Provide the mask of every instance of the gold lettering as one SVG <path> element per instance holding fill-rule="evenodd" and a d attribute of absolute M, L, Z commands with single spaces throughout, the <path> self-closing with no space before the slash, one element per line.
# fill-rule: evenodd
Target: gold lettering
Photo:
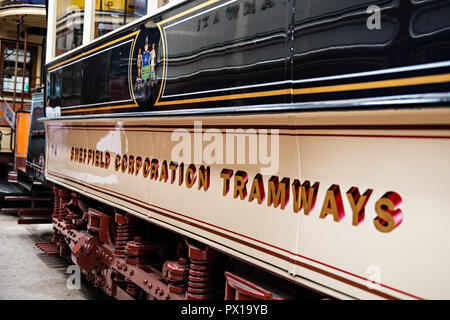
<path fill-rule="evenodd" d="M 181 163 L 180 165 L 179 176 L 179 180 L 178 185 L 181 186 L 183 182 L 184 172 L 184 163 Z"/>
<path fill-rule="evenodd" d="M 204 191 L 206 191 L 209 189 L 210 183 L 210 169 L 209 165 L 205 170 L 205 168 L 202 164 L 199 169 L 199 177 L 198 190 L 200 190 L 203 186 Z"/>
<path fill-rule="evenodd" d="M 237 171 L 234 178 L 234 198 L 238 198 L 238 195 L 241 200 L 244 200 L 247 196 L 247 192 L 246 185 L 248 181 L 248 176 L 246 172 L 244 171 Z"/>
<path fill-rule="evenodd" d="M 381 232 L 386 233 L 390 232 L 400 225 L 403 220 L 403 213 L 398 207 L 402 201 L 401 196 L 394 192 L 387 192 L 383 197 L 378 200 L 375 205 L 375 209 L 377 216 L 373 221 L 374 224 L 377 230 Z"/>
<path fill-rule="evenodd" d="M 197 177 L 196 172 L 196 168 L 194 164 L 190 164 L 186 171 L 186 176 L 185 178 L 187 187 L 190 188 L 194 185 L 195 182 Z"/>
<path fill-rule="evenodd" d="M 157 180 L 158 176 L 158 173 L 159 163 L 157 159 L 152 159 L 151 164 L 150 175 L 150 179 Z"/>
<path fill-rule="evenodd" d="M 352 218 L 352 225 L 357 226 L 364 220 L 365 216 L 365 207 L 371 195 L 373 190 L 369 189 L 361 196 L 357 187 L 351 187 L 346 194 L 350 204 L 353 213 Z"/>
<path fill-rule="evenodd" d="M 118 171 L 120 167 L 121 161 L 121 156 L 118 154 L 117 153 L 115 160 L 115 171 Z M 88 156 L 89 158 L 89 154 L 91 150 L 89 150 Z"/>
<path fill-rule="evenodd" d="M 265 192 L 262 175 L 258 174 L 254 177 L 253 181 L 248 201 L 251 202 L 256 198 L 259 204 L 262 204 L 265 199 Z"/>
<path fill-rule="evenodd" d="M 159 181 L 162 181 L 167 182 L 168 178 L 168 174 L 167 161 L 164 160 L 162 163 L 161 168 L 161 172 L 160 176 Z"/>
<path fill-rule="evenodd" d="M 95 165 L 97 168 L 100 164 L 100 153 L 97 149 L 95 152 Z"/>
<path fill-rule="evenodd" d="M 143 168 L 143 177 L 146 178 L 147 178 L 150 172 L 150 160 L 147 156 L 144 161 Z"/>
<path fill-rule="evenodd" d="M 130 155 L 128 159 L 128 174 L 134 175 L 134 171 L 135 159 L 133 155 Z"/>
<path fill-rule="evenodd" d="M 89 148 L 88 155 L 88 159 L 87 164 L 89 164 L 93 157 L 93 151 L 90 149 Z"/>
<path fill-rule="evenodd" d="M 121 166 L 121 170 L 124 174 L 126 170 L 128 165 L 128 159 L 127 155 L 123 155 L 122 157 Z"/>
<path fill-rule="evenodd" d="M 296 214 L 303 209 L 305 215 L 309 215 L 310 212 L 314 209 L 317 197 L 319 187 L 319 183 L 317 182 L 310 188 L 310 181 L 306 180 L 301 186 L 299 180 L 295 179 L 292 185 L 293 201 L 293 209 Z"/>
<path fill-rule="evenodd" d="M 284 210 L 289 201 L 289 186 L 290 182 L 289 178 L 283 178 L 280 183 L 277 176 L 273 176 L 269 179 L 268 186 L 268 198 L 267 205 L 270 206 L 273 204 L 275 209 L 281 204 L 280 208 Z"/>
<path fill-rule="evenodd" d="M 233 174 L 233 170 L 227 169 L 223 169 L 220 176 L 223 180 L 223 196 L 225 196 L 228 194 L 230 187 L 230 180 Z"/>
<path fill-rule="evenodd" d="M 142 166 L 142 157 L 138 156 L 136 158 L 136 166 L 135 175 L 139 175 L 138 174 Z"/>
<path fill-rule="evenodd" d="M 338 222 L 344 218 L 345 214 L 341 196 L 340 189 L 338 185 L 333 184 L 327 191 L 321 212 L 319 218 L 323 219 L 330 214 L 333 216 L 334 221 Z"/>
<path fill-rule="evenodd" d="M 170 183 L 173 184 L 175 180 L 175 172 L 178 166 L 179 165 L 175 162 L 170 162 L 169 168 L 171 173 L 170 175 L 171 177 Z"/>
<path fill-rule="evenodd" d="M 103 151 L 100 151 L 100 168 L 104 168 L 105 164 L 104 160 L 104 156 Z"/>
<path fill-rule="evenodd" d="M 105 169 L 108 169 L 110 164 L 110 160 L 111 156 L 109 151 L 106 151 L 105 154 Z"/>

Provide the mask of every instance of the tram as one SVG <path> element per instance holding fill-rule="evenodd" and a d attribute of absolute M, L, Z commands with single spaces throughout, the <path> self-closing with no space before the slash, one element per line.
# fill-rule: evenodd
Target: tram
<path fill-rule="evenodd" d="M 30 110 L 33 96 L 43 84 L 44 68 L 44 41 L 46 30 L 46 18 L 45 1 L 37 0 L 28 1 L 26 0 L 12 1 L 7 0 L 0 3 L 0 54 L 1 58 L 0 69 L 0 92 L 1 96 L 0 109 L 0 176 L 5 175 L 9 171 L 15 180 L 19 169 L 25 170 L 28 138 L 28 132 L 30 120 Z M 0 185 L 0 195 L 4 190 Z"/>
<path fill-rule="evenodd" d="M 61 33 L 57 8 L 61 0 L 49 0 L 46 69 L 45 116 L 45 180 L 54 186 L 53 240 L 62 256 L 70 256 L 87 278 L 117 299 L 199 300 L 206 299 L 301 299 L 305 297 L 351 299 L 446 299 L 450 297 L 448 218 L 450 169 L 450 1 L 357 0 L 345 1 L 323 0 L 202 0 L 174 1 L 146 12 L 107 32 L 99 32 L 101 23 L 95 1 L 85 0 L 83 14 L 71 19 L 81 27 L 70 29 L 73 46 L 68 51 L 57 39 Z"/>

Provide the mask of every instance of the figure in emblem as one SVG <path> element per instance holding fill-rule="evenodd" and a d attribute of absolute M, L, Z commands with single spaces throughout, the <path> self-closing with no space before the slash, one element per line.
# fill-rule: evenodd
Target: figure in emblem
<path fill-rule="evenodd" d="M 157 90 L 156 67 L 156 61 L 157 57 L 156 48 L 156 44 L 151 40 L 152 45 L 150 50 L 149 39 L 149 34 L 145 38 L 143 51 L 141 48 L 137 49 L 137 57 L 136 61 L 137 73 L 133 89 L 133 94 L 136 101 L 143 110 L 150 110 L 154 105 L 157 99 Z"/>
<path fill-rule="evenodd" d="M 150 57 L 151 59 L 149 48 L 148 39 L 148 35 L 145 40 L 144 51 L 142 55 L 142 62 L 141 73 L 141 77 L 146 83 L 150 76 L 151 71 L 150 64 Z"/>
<path fill-rule="evenodd" d="M 141 73 L 142 65 L 142 56 L 141 49 L 139 49 L 139 51 L 137 59 L 137 67 L 138 71 L 136 81 L 136 85 L 137 89 L 140 89 L 142 85 Z"/>
<path fill-rule="evenodd" d="M 139 79 L 141 76 L 142 60 L 142 56 L 141 49 L 139 49 L 137 60 L 138 76 Z"/>
<path fill-rule="evenodd" d="M 152 50 L 150 51 L 151 61 L 151 78 L 152 80 L 156 80 L 155 70 L 156 58 L 155 44 L 153 42 L 152 46 Z"/>

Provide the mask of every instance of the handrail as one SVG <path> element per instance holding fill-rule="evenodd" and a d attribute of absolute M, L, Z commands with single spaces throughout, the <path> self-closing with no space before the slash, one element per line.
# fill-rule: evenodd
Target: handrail
<path fill-rule="evenodd" d="M 12 7 L 24 6 L 40 6 L 45 7 L 45 0 L 2 0 L 4 1 L 0 1 L 0 10 Z"/>

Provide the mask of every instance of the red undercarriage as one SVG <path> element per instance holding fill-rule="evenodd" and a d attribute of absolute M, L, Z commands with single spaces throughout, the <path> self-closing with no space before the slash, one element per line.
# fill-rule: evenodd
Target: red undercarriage
<path fill-rule="evenodd" d="M 149 242 L 142 236 L 138 236 L 135 231 L 135 224 L 139 219 L 127 213 L 122 213 L 109 208 L 107 213 L 91 207 L 77 193 L 55 187 L 53 191 L 55 198 L 53 216 L 53 234 L 52 241 L 57 247 L 49 248 L 42 244 L 39 245 L 50 254 L 59 254 L 66 257 L 71 256 L 73 262 L 78 265 L 88 280 L 104 290 L 109 295 L 118 299 L 196 300 L 221 299 L 231 300 L 268 299 L 283 299 L 287 297 L 265 289 L 255 283 L 220 268 L 220 258 L 224 255 L 208 246 L 195 244 L 186 239 L 182 249 L 178 250 L 175 258 L 156 265 L 148 258 L 165 248 L 163 244 Z M 225 288 L 219 287 L 224 280 Z"/>

